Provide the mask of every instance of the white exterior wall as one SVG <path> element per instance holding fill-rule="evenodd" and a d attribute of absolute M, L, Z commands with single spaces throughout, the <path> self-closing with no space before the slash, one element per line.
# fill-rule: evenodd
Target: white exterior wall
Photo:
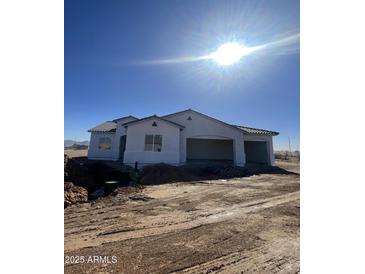
<path fill-rule="evenodd" d="M 200 138 L 223 139 L 232 139 L 234 146 L 234 164 L 238 166 L 245 166 L 245 158 L 243 137 L 243 133 L 237 129 L 237 130 L 214 120 L 203 116 L 193 112 L 188 111 L 179 114 L 163 117 L 166 119 L 175 122 L 186 127 L 181 131 L 180 136 L 180 164 L 184 164 L 186 161 L 186 150 L 187 138 Z M 189 116 L 193 119 L 191 120 L 187 120 Z"/>
<path fill-rule="evenodd" d="M 132 117 L 128 117 L 117 122 L 116 132 L 112 133 L 102 133 L 92 132 L 91 135 L 88 154 L 89 159 L 106 160 L 119 160 L 119 153 L 120 137 L 127 134 L 126 147 L 124 155 L 124 163 L 133 166 L 136 161 L 141 165 L 145 164 L 160 163 L 162 162 L 177 165 L 186 163 L 186 150 L 187 138 L 220 139 L 232 139 L 234 146 L 234 164 L 240 166 L 244 166 L 246 162 L 244 148 L 244 141 L 262 141 L 267 143 L 270 164 L 274 165 L 273 136 L 246 135 L 242 132 L 216 121 L 193 112 L 188 111 L 179 114 L 163 117 L 166 119 L 186 127 L 182 130 L 171 124 L 158 119 L 155 120 L 151 119 L 129 125 L 127 129 L 121 124 L 123 124 L 137 119 Z M 146 134 L 158 134 L 162 135 L 162 152 L 148 151 L 144 151 L 145 137 Z M 113 140 L 111 150 L 102 150 L 98 148 L 99 140 L 100 137 L 109 137 Z M 158 127 L 151 127 L 154 120 L 157 123 Z M 187 120 L 190 115 L 193 120 Z"/>
<path fill-rule="evenodd" d="M 88 157 L 89 159 L 98 160 L 114 160 L 115 151 L 115 133 L 106 133 L 92 132 L 91 134 L 89 146 L 88 151 Z M 99 143 L 99 138 L 101 138 L 102 137 L 107 137 L 111 138 L 111 142 L 112 142 L 110 150 L 99 149 L 98 147 Z"/>
<path fill-rule="evenodd" d="M 275 159 L 274 157 L 273 142 L 272 136 L 268 136 L 252 135 L 244 135 L 244 141 L 261 141 L 266 142 L 268 150 L 269 155 L 269 159 L 270 165 L 274 165 Z"/>
<path fill-rule="evenodd" d="M 136 120 L 136 119 L 132 117 L 128 117 L 126 118 L 121 120 L 117 122 L 117 126 L 115 134 L 116 134 L 115 139 L 115 141 L 113 153 L 113 159 L 117 160 L 119 159 L 119 155 L 120 137 L 127 134 L 126 131 L 126 129 L 122 124 Z M 127 137 L 128 139 L 128 136 Z"/>
<path fill-rule="evenodd" d="M 137 119 L 132 117 L 128 117 L 117 122 L 117 127 L 115 132 L 109 133 L 96 132 L 92 132 L 91 135 L 88 153 L 88 158 L 96 160 L 112 160 L 114 161 L 119 160 L 119 152 L 120 138 L 122 135 L 126 135 L 126 130 L 122 124 L 132 121 Z M 100 137 L 109 137 L 112 139 L 111 150 L 103 150 L 98 148 L 99 140 Z"/>
<path fill-rule="evenodd" d="M 127 133 L 126 149 L 124 155 L 124 163 L 133 166 L 136 160 L 140 166 L 157 163 L 166 163 L 174 165 L 179 165 L 179 155 L 180 129 L 177 127 L 167 122 L 162 121 L 158 119 L 150 119 L 144 121 L 129 125 L 128 124 Z M 145 134 L 155 134 L 162 135 L 162 145 L 161 152 L 155 151 L 144 151 L 145 143 Z M 157 127 L 152 126 L 153 122 L 156 122 Z"/>

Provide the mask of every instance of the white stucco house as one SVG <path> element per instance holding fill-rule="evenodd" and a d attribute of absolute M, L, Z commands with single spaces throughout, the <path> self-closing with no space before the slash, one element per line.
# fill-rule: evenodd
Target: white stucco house
<path fill-rule="evenodd" d="M 139 119 L 133 116 L 128 116 L 103 123 L 89 130 L 91 134 L 88 155 L 88 159 L 99 160 L 107 160 L 120 161 L 124 164 L 134 166 L 135 162 L 140 166 L 157 163 L 165 163 L 175 165 L 198 162 L 225 162 L 240 166 L 251 162 L 272 165 L 274 161 L 273 148 L 273 136 L 280 134 L 277 132 L 229 124 L 196 111 L 190 109 L 162 116 L 155 115 Z"/>

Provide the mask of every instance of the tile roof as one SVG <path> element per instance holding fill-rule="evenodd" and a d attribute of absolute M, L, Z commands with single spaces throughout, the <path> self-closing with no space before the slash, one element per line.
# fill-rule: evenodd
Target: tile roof
<path fill-rule="evenodd" d="M 236 125 L 232 125 L 234 126 L 241 130 L 246 134 L 257 135 L 263 135 L 274 136 L 279 135 L 279 132 L 272 131 L 261 129 L 253 128 L 244 126 Z"/>
<path fill-rule="evenodd" d="M 116 130 L 116 122 L 111 121 L 107 121 L 87 131 L 92 132 L 115 132 Z"/>
<path fill-rule="evenodd" d="M 113 122 L 117 122 L 124 119 L 128 118 L 139 119 L 131 115 L 129 115 L 127 116 L 122 117 L 112 120 Z"/>

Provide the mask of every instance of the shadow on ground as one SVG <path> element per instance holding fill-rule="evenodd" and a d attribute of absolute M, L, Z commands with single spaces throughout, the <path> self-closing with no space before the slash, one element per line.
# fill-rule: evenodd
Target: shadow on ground
<path fill-rule="evenodd" d="M 248 164 L 244 167 L 235 166 L 227 164 L 214 164 L 194 163 L 180 166 L 174 166 L 161 163 L 143 167 L 140 171 L 140 175 L 139 184 L 144 185 L 155 185 L 176 182 L 185 182 L 207 180 L 227 179 L 241 177 L 245 177 L 254 175 L 267 174 L 300 175 L 298 174 L 276 166 L 272 166 L 256 164 Z M 85 188 L 90 192 L 94 191 L 102 186 L 105 181 L 119 181 L 121 186 L 126 185 L 131 181 L 130 174 L 132 168 L 116 162 L 88 160 L 87 157 L 75 157 L 71 159 L 65 156 L 65 181 L 69 181 Z"/>

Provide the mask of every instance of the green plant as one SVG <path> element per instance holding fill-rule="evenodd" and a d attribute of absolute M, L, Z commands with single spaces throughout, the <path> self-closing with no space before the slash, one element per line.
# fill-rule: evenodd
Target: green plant
<path fill-rule="evenodd" d="M 131 170 L 133 171 L 130 171 L 129 175 L 132 181 L 136 183 L 140 183 L 139 182 L 141 178 L 140 172 L 135 170 Z"/>

